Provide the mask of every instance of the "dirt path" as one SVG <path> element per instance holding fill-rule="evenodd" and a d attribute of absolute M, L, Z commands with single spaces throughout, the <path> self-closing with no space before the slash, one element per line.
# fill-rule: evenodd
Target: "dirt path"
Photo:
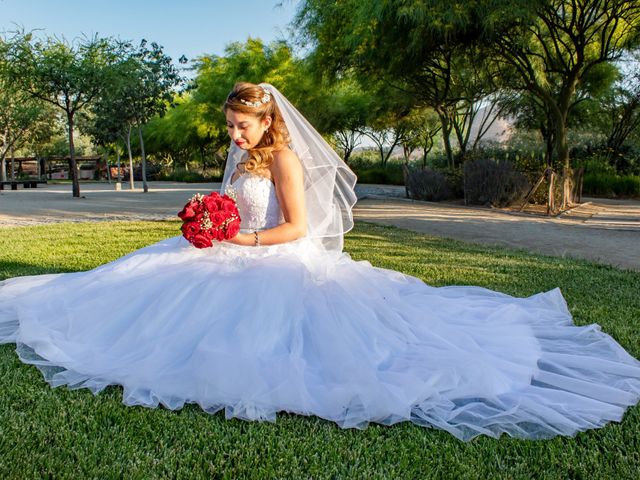
<path fill-rule="evenodd" d="M 491 209 L 450 204 L 411 201 L 401 198 L 404 194 L 404 187 L 363 185 L 356 188 L 360 199 L 353 213 L 356 219 L 404 228 L 426 234 L 485 244 L 496 245 L 563 257 L 567 256 L 588 259 L 624 268 L 640 271 L 640 202 L 593 199 L 585 199 L 585 204 L 558 218 L 550 218 Z M 0 228 L 56 222 L 155 219 L 172 219 L 191 195 L 219 189 L 219 184 L 189 184 L 169 182 L 150 182 L 150 192 L 144 195 L 140 189 L 132 191 L 127 189 L 117 192 L 110 184 L 84 184 L 81 188 L 82 198 L 72 199 L 69 185 L 48 185 L 35 189 L 20 189 L 16 191 L 0 191 Z"/>
<path fill-rule="evenodd" d="M 394 226 L 431 235 L 490 245 L 498 245 L 515 249 L 525 249 L 532 252 L 555 256 L 587 259 L 624 268 L 640 271 L 640 202 L 586 199 L 586 203 L 557 218 L 520 214 L 493 209 L 427 202 L 415 202 L 376 196 L 360 200 L 355 209 L 356 219 Z"/>

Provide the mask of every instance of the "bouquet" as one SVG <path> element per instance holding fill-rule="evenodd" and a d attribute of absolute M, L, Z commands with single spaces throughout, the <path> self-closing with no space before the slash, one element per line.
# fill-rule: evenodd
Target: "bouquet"
<path fill-rule="evenodd" d="M 240 231 L 240 217 L 235 201 L 226 194 L 222 196 L 215 191 L 207 195 L 195 194 L 178 214 L 183 221 L 181 228 L 184 237 L 197 248 L 211 247 L 214 239 L 220 241 L 233 238 Z"/>

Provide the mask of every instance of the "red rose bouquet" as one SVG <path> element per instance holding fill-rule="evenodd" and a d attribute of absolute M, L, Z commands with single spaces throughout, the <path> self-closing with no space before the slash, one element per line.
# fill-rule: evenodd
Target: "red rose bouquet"
<path fill-rule="evenodd" d="M 184 222 L 181 228 L 184 237 L 197 248 L 211 247 L 214 240 L 222 241 L 233 238 L 240 231 L 240 217 L 235 201 L 227 195 L 221 195 L 215 191 L 208 195 L 195 194 L 178 215 Z"/>

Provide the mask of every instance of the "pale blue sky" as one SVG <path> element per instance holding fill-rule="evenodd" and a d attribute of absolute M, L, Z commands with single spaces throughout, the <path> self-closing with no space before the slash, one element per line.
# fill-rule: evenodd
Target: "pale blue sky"
<path fill-rule="evenodd" d="M 237 2 L 220 0 L 146 0 L 0 0 L 0 31 L 15 30 L 15 23 L 28 30 L 41 29 L 48 35 L 62 35 L 69 40 L 85 35 L 115 36 L 136 42 L 143 38 L 164 45 L 166 53 L 176 60 L 183 54 L 190 59 L 205 54 L 223 54 L 225 46 L 234 41 L 245 41 L 249 36 L 267 41 L 289 37 L 290 24 L 298 4 L 298 0 L 246 0 Z"/>

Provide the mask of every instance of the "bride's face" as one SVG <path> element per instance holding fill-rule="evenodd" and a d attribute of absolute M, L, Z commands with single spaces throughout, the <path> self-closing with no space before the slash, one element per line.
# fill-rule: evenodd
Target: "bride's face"
<path fill-rule="evenodd" d="M 238 112 L 228 109 L 226 112 L 227 130 L 230 137 L 240 148 L 247 150 L 256 146 L 260 141 L 265 131 L 271 125 L 271 117 L 268 116 L 262 120 L 252 115 L 246 113 Z"/>

